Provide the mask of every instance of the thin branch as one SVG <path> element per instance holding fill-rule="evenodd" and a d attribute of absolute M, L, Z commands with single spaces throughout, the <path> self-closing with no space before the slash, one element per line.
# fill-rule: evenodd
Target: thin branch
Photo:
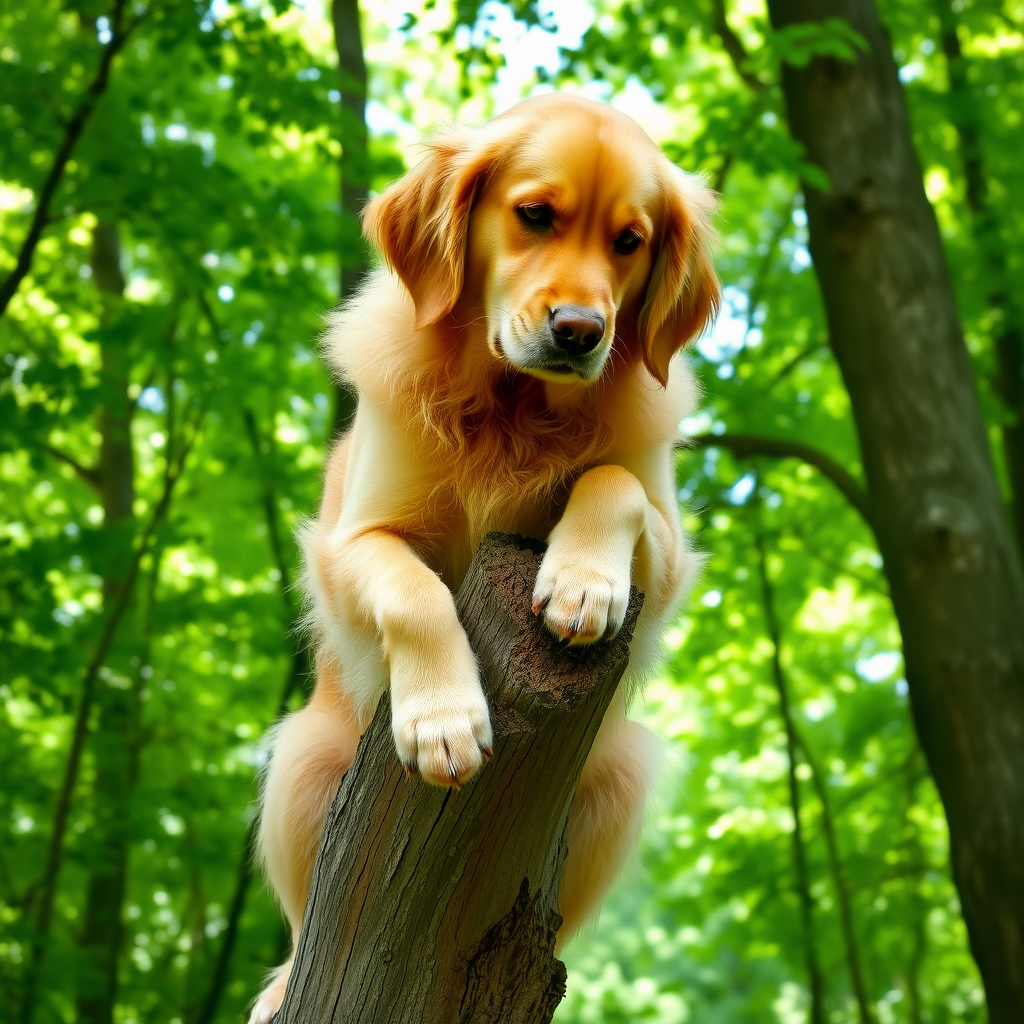
<path fill-rule="evenodd" d="M 921 878 L 927 871 L 936 869 L 934 865 L 923 859 L 919 861 L 908 861 L 896 866 L 858 884 L 851 885 L 851 893 L 865 892 L 876 896 L 880 887 L 892 882 L 903 881 L 909 878 Z"/>
<path fill-rule="evenodd" d="M 837 818 L 859 800 L 873 792 L 891 780 L 894 776 L 905 773 L 912 773 L 918 778 L 923 777 L 923 773 L 920 769 L 920 764 L 915 767 L 920 751 L 916 744 L 901 761 L 873 777 L 870 781 L 862 783 L 859 787 L 849 792 L 835 804 L 834 813 Z"/>
<path fill-rule="evenodd" d="M 795 198 L 791 195 L 786 206 L 773 229 L 768 240 L 768 244 L 755 272 L 751 285 L 747 292 L 747 302 L 746 322 L 741 345 L 733 360 L 734 364 L 737 368 L 749 359 L 751 349 L 746 342 L 755 325 L 754 319 L 759 306 L 767 277 L 774 263 L 779 246 L 791 224 L 791 217 Z"/>
<path fill-rule="evenodd" d="M 720 194 L 723 190 L 728 175 L 734 164 L 736 156 L 735 151 L 730 150 L 725 155 L 711 182 L 712 191 Z M 737 138 L 742 138 L 753 128 L 762 112 L 761 105 L 755 105 L 748 115 L 740 124 L 736 133 Z"/>
<path fill-rule="evenodd" d="M 210 1024 L 215 1019 L 220 1000 L 227 983 L 230 961 L 237 938 L 239 926 L 254 873 L 253 865 L 256 846 L 257 820 L 254 816 L 248 828 L 237 869 L 235 886 L 227 917 L 227 923 L 204 1000 L 192 1024 Z M 272 553 L 278 570 L 282 602 L 293 633 L 296 615 L 291 593 L 290 570 L 284 552 L 277 512 L 277 500 L 270 469 L 267 465 L 254 413 L 248 406 L 243 411 L 243 419 L 262 482 L 262 502 Z M 310 675 L 311 667 L 308 645 L 301 640 L 293 653 L 290 669 L 284 683 L 272 721 L 280 719 L 288 709 L 292 695 Z"/>
<path fill-rule="evenodd" d="M 781 635 L 774 602 L 774 592 L 768 571 L 764 539 L 759 522 L 753 531 L 756 550 L 767 634 L 772 646 L 771 667 L 786 735 L 789 797 L 794 824 L 792 838 L 794 863 L 805 941 L 805 956 L 811 1004 L 809 1018 L 811 1024 L 825 1024 L 824 981 L 817 955 L 813 898 L 811 894 L 806 845 L 801 818 L 801 804 L 799 783 L 797 775 L 797 740 L 786 679 L 781 662 Z"/>
<path fill-rule="evenodd" d="M 816 560 L 839 575 L 843 575 L 858 582 L 862 586 L 877 593 L 881 596 L 888 599 L 892 596 L 883 582 L 879 582 L 860 573 L 851 567 L 825 554 L 815 546 L 808 541 L 808 532 L 802 532 L 798 525 L 790 535 Z M 885 580 L 884 574 L 880 577 Z"/>
<path fill-rule="evenodd" d="M 761 456 L 780 458 L 795 458 L 813 466 L 828 478 L 858 513 L 873 532 L 872 516 L 867 493 L 854 476 L 829 455 L 810 445 L 793 439 L 772 437 L 743 433 L 730 433 L 716 434 L 706 433 L 689 438 L 681 447 L 716 447 L 728 449 L 738 458 Z"/>
<path fill-rule="evenodd" d="M 133 417 L 138 408 L 139 400 L 143 392 L 151 386 L 156 378 L 157 373 L 157 369 L 154 365 L 149 371 L 140 386 L 138 395 L 128 403 L 128 412 L 129 418 Z M 178 329 L 175 322 L 170 328 L 172 331 Z"/>
<path fill-rule="evenodd" d="M 39 442 L 39 448 L 57 460 L 71 467 L 80 478 L 94 488 L 98 488 L 100 484 L 100 474 L 98 468 L 84 466 L 71 456 L 57 448 L 45 442 Z"/>
<path fill-rule="evenodd" d="M 724 0 L 712 0 L 713 16 L 713 29 L 722 41 L 723 47 L 739 77 L 756 94 L 761 95 L 767 91 L 767 85 L 751 71 L 749 55 L 741 39 L 728 23 Z"/>
<path fill-rule="evenodd" d="M 243 419 L 261 480 L 261 497 L 272 553 L 281 584 L 280 591 L 286 614 L 291 622 L 296 617 L 291 591 L 290 566 L 285 556 L 277 510 L 277 497 L 270 466 L 263 450 L 263 443 L 270 444 L 261 440 L 254 412 L 247 406 L 242 411 Z"/>
<path fill-rule="evenodd" d="M 839 908 L 846 962 L 861 1024 L 874 1024 L 862 968 L 858 941 L 854 924 L 850 888 L 847 880 L 835 830 L 834 816 L 826 783 L 819 766 L 806 740 L 794 722 L 793 731 L 797 743 L 811 772 L 811 780 L 820 804 L 822 826 L 825 838 L 830 870 Z"/>
<path fill-rule="evenodd" d="M 215 1020 L 220 1000 L 227 983 L 231 957 L 235 947 L 242 915 L 255 873 L 254 867 L 258 818 L 254 815 L 248 827 L 237 869 L 235 886 L 227 916 L 227 921 L 205 998 L 192 1024 L 210 1024 Z M 282 688 L 273 721 L 280 719 L 288 709 L 291 696 L 311 671 L 308 646 L 303 643 L 296 648 L 289 671 Z"/>
<path fill-rule="evenodd" d="M 112 62 L 142 18 L 142 14 L 125 25 L 122 24 L 126 0 L 114 0 L 111 18 L 112 35 L 110 41 L 104 48 L 95 77 L 65 128 L 64 135 L 49 172 L 39 191 L 34 214 L 14 268 L 0 286 L 0 318 L 4 315 L 21 282 L 30 270 L 35 250 L 48 223 L 50 207 L 78 139 L 101 97 L 107 89 Z"/>
<path fill-rule="evenodd" d="M 921 985 L 921 973 L 927 949 L 927 923 L 928 909 L 921 891 L 921 878 L 908 880 L 908 885 L 913 921 L 913 940 L 906 972 L 905 987 L 908 999 L 908 1024 L 922 1024 L 923 1016 Z M 908 860 L 912 863 L 923 863 L 925 859 L 918 826 L 909 812 L 916 802 L 916 792 L 921 775 L 908 770 L 905 781 L 908 835 L 907 844 L 909 855 Z"/>
<path fill-rule="evenodd" d="M 814 341 L 799 351 L 780 368 L 766 385 L 757 392 L 761 394 L 768 394 L 791 373 L 792 373 L 803 360 L 820 351 L 829 349 L 828 341 Z"/>
<path fill-rule="evenodd" d="M 782 240 L 791 225 L 795 197 L 791 196 L 769 239 L 769 243 L 763 259 L 759 265 L 748 293 L 748 304 L 746 328 L 744 334 L 744 342 L 754 326 L 754 316 L 760 303 L 765 281 L 775 259 L 775 255 Z"/>

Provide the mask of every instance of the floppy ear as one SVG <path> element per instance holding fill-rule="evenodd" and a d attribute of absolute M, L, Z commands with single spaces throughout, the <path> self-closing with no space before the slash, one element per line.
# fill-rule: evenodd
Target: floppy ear
<path fill-rule="evenodd" d="M 700 334 L 717 315 L 721 296 L 720 283 L 711 261 L 709 249 L 716 235 L 710 221 L 717 206 L 715 194 L 699 180 L 671 165 L 665 184 L 665 218 L 659 247 L 638 321 L 640 342 L 645 366 L 663 386 L 667 384 L 670 359 L 689 341 Z"/>
<path fill-rule="evenodd" d="M 368 204 L 363 211 L 363 233 L 374 244 L 411 293 L 416 309 L 416 329 L 435 323 L 452 310 L 462 290 L 469 214 L 480 185 L 496 158 L 498 147 L 481 130 L 453 129 L 428 143 L 429 153 L 419 164 Z"/>

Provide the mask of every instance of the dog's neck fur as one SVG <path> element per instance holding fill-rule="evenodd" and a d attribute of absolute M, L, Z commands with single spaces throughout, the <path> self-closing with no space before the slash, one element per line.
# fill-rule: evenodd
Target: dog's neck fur
<path fill-rule="evenodd" d="M 467 302 L 437 323 L 417 330 L 411 295 L 394 275 L 383 269 L 370 276 L 352 301 L 332 316 L 326 342 L 328 358 L 345 380 L 381 407 L 392 410 L 415 447 L 412 456 L 437 466 L 438 482 L 477 521 L 491 521 L 494 510 L 555 495 L 587 469 L 604 462 L 626 415 L 632 436 L 670 437 L 690 399 L 664 401 L 664 390 L 645 372 L 637 350 L 627 337 L 618 337 L 600 379 L 590 385 L 549 383 L 519 371 L 494 356 L 487 343 L 487 322 L 480 304 Z M 360 312 L 364 302 L 375 311 L 373 320 Z M 382 352 L 379 338 L 389 338 L 390 347 Z"/>
<path fill-rule="evenodd" d="M 430 364 L 413 362 L 409 369 L 422 424 L 421 444 L 441 455 L 460 479 L 453 481 L 462 500 L 475 505 L 486 491 L 498 503 L 522 499 L 568 485 L 577 474 L 601 461 L 611 442 L 610 432 L 595 410 L 602 408 L 596 394 L 612 384 L 606 378 L 590 386 L 550 384 L 498 361 L 487 347 L 484 323 L 465 328 L 449 321 L 431 329 L 441 335 L 441 348 L 448 348 L 448 357 Z"/>

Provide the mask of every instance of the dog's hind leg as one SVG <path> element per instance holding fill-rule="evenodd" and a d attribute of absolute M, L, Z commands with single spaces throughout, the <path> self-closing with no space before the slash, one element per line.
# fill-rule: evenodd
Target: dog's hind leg
<path fill-rule="evenodd" d="M 619 709 L 613 706 L 603 724 L 582 772 L 571 810 L 567 839 L 568 849 L 559 895 L 559 909 L 563 920 L 557 936 L 556 952 L 597 908 L 598 904 L 636 844 L 642 819 L 646 794 L 653 777 L 656 758 L 656 740 L 646 729 L 622 717 Z"/>
<path fill-rule="evenodd" d="M 343 775 L 352 762 L 360 736 L 354 712 L 331 678 L 321 671 L 316 692 L 307 706 L 285 718 L 277 728 L 263 794 L 259 836 L 260 850 L 267 874 L 292 929 L 293 951 L 297 943 L 324 822 Z M 292 965 L 292 957 L 274 971 L 255 1003 L 249 1024 L 267 1024 L 281 1006 Z"/>

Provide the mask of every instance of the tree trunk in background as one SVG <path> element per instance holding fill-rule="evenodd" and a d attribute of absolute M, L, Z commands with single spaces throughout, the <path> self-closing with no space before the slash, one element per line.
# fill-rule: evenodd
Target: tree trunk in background
<path fill-rule="evenodd" d="M 633 587 L 626 622 L 615 638 L 585 647 L 563 648 L 531 612 L 531 598 L 544 547 L 537 542 L 493 533 L 483 539 L 455 602 L 479 664 L 495 732 L 494 759 L 460 790 L 435 788 L 407 778 L 394 753 L 389 699 L 382 699 L 328 815 L 288 990 L 277 1022 L 290 1024 L 546 1024 L 564 993 L 565 969 L 552 955 L 558 926 L 557 893 L 566 847 L 564 835 L 579 775 L 628 660 L 628 645 L 643 599 Z"/>
<path fill-rule="evenodd" d="M 92 741 L 95 769 L 92 798 L 94 821 L 87 839 L 86 863 L 89 870 L 81 934 L 82 968 L 76 1005 L 78 1024 L 111 1024 L 116 997 L 118 956 L 121 943 L 121 912 L 124 893 L 129 835 L 129 803 L 137 762 L 138 691 L 126 649 L 135 637 L 130 611 L 120 633 L 127 640 L 116 643 L 95 694 L 96 725 Z M 99 223 L 93 233 L 92 270 L 102 301 L 100 336 L 101 362 L 100 411 L 100 488 L 105 537 L 103 590 L 104 606 L 111 609 L 123 587 L 133 552 L 134 455 L 131 440 L 130 339 L 121 319 L 124 280 L 120 267 L 120 247 L 117 223 Z"/>
<path fill-rule="evenodd" d="M 993 389 L 1005 405 L 1009 418 L 1001 427 L 1002 445 L 1011 491 L 1011 508 L 1019 553 L 1024 560 L 1024 325 L 1002 238 L 998 214 L 993 208 L 983 161 L 980 112 L 967 73 L 967 63 L 961 50 L 955 14 L 951 0 L 937 0 L 942 46 L 948 67 L 950 119 L 956 130 L 965 183 L 965 195 L 971 215 L 971 226 L 986 283 L 986 305 L 991 317 L 996 368 L 992 383 Z"/>
<path fill-rule="evenodd" d="M 792 133 L 832 181 L 829 193 L 805 185 L 811 251 L 827 314 L 830 339 L 851 399 L 868 487 L 873 522 L 901 629 L 914 721 L 944 804 L 950 829 L 952 863 L 972 948 L 983 978 L 993 1024 L 1019 1024 L 1024 1017 L 1024 581 L 997 486 L 936 220 L 926 197 L 900 85 L 886 34 L 871 0 L 768 0 L 774 28 L 832 18 L 844 18 L 870 46 L 851 63 L 820 56 L 804 67 L 783 66 L 782 82 Z"/>
<path fill-rule="evenodd" d="M 369 191 L 368 135 L 365 114 L 367 95 L 367 72 L 363 51 L 358 0 L 332 0 L 332 19 L 340 82 L 341 104 L 340 131 L 342 150 L 340 165 L 340 200 L 341 238 L 339 284 L 339 303 L 351 295 L 367 268 L 366 250 L 361 235 L 359 215 Z M 345 387 L 336 384 L 334 415 L 334 435 L 347 427 L 355 411 L 355 395 Z"/>

